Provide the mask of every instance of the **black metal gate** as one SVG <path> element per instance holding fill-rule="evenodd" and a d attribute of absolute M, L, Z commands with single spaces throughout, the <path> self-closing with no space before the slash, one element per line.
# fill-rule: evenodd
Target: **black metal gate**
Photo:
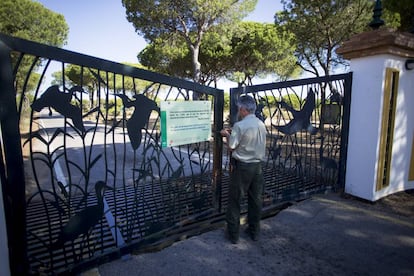
<path fill-rule="evenodd" d="M 164 238 L 178 239 L 187 233 L 198 233 L 201 223 L 222 221 L 226 207 L 228 182 L 227 161 L 219 131 L 223 128 L 224 91 L 140 69 L 0 34 L 0 118 L 1 128 L 0 173 L 7 225 L 11 267 L 13 275 L 34 274 L 58 274 L 78 272 L 93 264 L 153 245 Z M 329 189 L 343 187 L 351 74 L 321 78 L 231 89 L 232 118 L 235 118 L 234 101 L 241 93 L 250 93 L 257 99 L 259 108 L 257 115 L 265 121 L 268 131 L 268 159 L 265 166 L 266 186 L 264 193 L 265 205 L 269 206 Z M 160 101 L 191 101 L 193 93 L 201 93 L 212 105 L 212 135 L 209 141 L 165 148 L 161 147 Z M 291 127 L 296 119 L 300 121 L 299 127 Z"/>
<path fill-rule="evenodd" d="M 264 203 L 269 204 L 292 199 L 298 200 L 313 193 L 342 189 L 344 185 L 351 89 L 352 73 L 330 76 L 235 88 L 230 90 L 230 125 L 237 120 L 237 113 L 236 100 L 242 94 L 252 95 L 256 99 L 257 105 L 256 115 L 265 123 L 268 132 L 267 143 L 267 161 L 264 170 L 266 182 L 264 192 Z"/>
<path fill-rule="evenodd" d="M 4 196 L 12 272 L 16 275 L 33 274 L 56 274 L 79 271 L 87 264 L 124 253 L 169 235 L 180 233 L 187 226 L 215 212 L 217 204 L 217 188 L 220 184 L 222 145 L 218 132 L 222 128 L 223 91 L 140 69 L 28 41 L 0 35 L 1 88 L 0 103 L 2 142 L 1 176 Z M 165 148 L 160 147 L 160 101 L 191 101 L 193 93 L 201 93 L 212 105 L 212 140 Z"/>

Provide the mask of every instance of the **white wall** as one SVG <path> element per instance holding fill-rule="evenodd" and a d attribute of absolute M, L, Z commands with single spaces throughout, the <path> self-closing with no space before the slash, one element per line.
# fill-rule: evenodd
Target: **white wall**
<path fill-rule="evenodd" d="M 9 261 L 8 248 L 7 237 L 7 233 L 5 219 L 4 211 L 3 196 L 1 190 L 0 191 L 0 275 L 5 276 L 10 276 Z M 2 184 L 0 179 L 0 181 L 0 187 Z"/>
<path fill-rule="evenodd" d="M 380 55 L 368 57 L 356 58 L 351 60 L 351 71 L 353 71 L 352 96 L 350 118 L 350 125 L 345 192 L 352 195 L 372 201 L 396 192 L 414 188 L 414 181 L 408 181 L 408 175 L 411 152 L 411 146 L 414 133 L 414 108 L 409 108 L 414 106 L 414 71 L 408 71 L 404 68 L 405 58 L 396 57 L 391 55 Z M 379 149 L 379 140 L 381 128 L 382 105 L 385 73 L 387 67 L 399 70 L 400 74 L 399 86 L 397 98 L 397 108 L 395 122 L 393 149 L 391 165 L 390 182 L 389 186 L 377 192 L 376 187 L 377 165 Z"/>

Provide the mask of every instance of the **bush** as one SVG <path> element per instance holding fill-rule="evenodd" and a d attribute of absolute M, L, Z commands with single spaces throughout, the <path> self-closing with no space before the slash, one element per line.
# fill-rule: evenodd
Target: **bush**
<path fill-rule="evenodd" d="M 106 111 L 107 109 L 108 116 L 116 117 L 116 116 L 120 115 L 123 107 L 123 104 L 121 99 L 118 98 L 115 100 L 112 99 L 108 101 L 108 105 L 104 104 L 105 108 Z"/>
<path fill-rule="evenodd" d="M 302 104 L 304 100 L 301 100 L 298 95 L 294 94 L 288 94 L 284 96 L 283 95 L 282 100 L 285 102 L 296 110 L 300 110 L 301 108 L 301 102 Z"/>

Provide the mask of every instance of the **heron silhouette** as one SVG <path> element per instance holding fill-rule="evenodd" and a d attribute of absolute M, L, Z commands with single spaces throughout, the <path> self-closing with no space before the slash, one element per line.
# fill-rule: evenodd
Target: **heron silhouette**
<path fill-rule="evenodd" d="M 155 101 L 149 99 L 145 96 L 141 94 L 134 95 L 135 100 L 130 100 L 126 95 L 120 94 L 113 94 L 116 96 L 121 97 L 124 107 L 128 108 L 134 106 L 134 111 L 130 118 L 127 121 L 127 129 L 131 144 L 134 150 L 138 149 L 141 143 L 142 135 L 142 131 L 149 120 L 150 115 L 153 110 L 160 112 L 159 108 L 155 102 Z"/>
<path fill-rule="evenodd" d="M 312 113 L 315 107 L 315 95 L 312 89 L 310 89 L 307 96 L 305 103 L 302 109 L 298 111 L 294 109 L 294 108 L 283 101 L 279 102 L 280 106 L 292 113 L 293 118 L 288 124 L 281 126 L 274 126 L 281 132 L 287 135 L 293 134 L 302 130 L 307 130 L 311 134 L 316 134 L 317 130 L 311 123 L 310 120 Z"/>
<path fill-rule="evenodd" d="M 113 189 L 108 186 L 102 181 L 98 181 L 95 185 L 95 188 L 97 200 L 97 205 L 87 207 L 75 215 L 71 217 L 65 226 L 61 230 L 56 241 L 51 245 L 51 249 L 54 250 L 63 247 L 66 242 L 74 240 L 81 235 L 87 236 L 89 232 L 99 221 L 103 217 L 104 209 L 103 196 L 106 189 Z"/>

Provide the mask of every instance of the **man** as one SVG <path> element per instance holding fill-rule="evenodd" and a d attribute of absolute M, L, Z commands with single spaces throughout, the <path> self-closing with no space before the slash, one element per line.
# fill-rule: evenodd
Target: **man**
<path fill-rule="evenodd" d="M 248 196 L 248 227 L 246 231 L 252 240 L 257 241 L 260 229 L 260 225 L 262 202 L 262 197 L 263 177 L 261 163 L 265 159 L 266 136 L 266 129 L 264 123 L 255 116 L 256 106 L 255 100 L 251 97 L 246 95 L 240 97 L 237 104 L 239 121 L 235 123 L 232 129 L 224 129 L 220 131 L 221 135 L 227 138 L 227 144 L 232 152 L 232 158 L 231 162 L 232 166 L 228 205 L 226 216 L 228 238 L 233 244 L 237 243 L 239 239 L 240 217 L 240 203 L 246 192 Z"/>

